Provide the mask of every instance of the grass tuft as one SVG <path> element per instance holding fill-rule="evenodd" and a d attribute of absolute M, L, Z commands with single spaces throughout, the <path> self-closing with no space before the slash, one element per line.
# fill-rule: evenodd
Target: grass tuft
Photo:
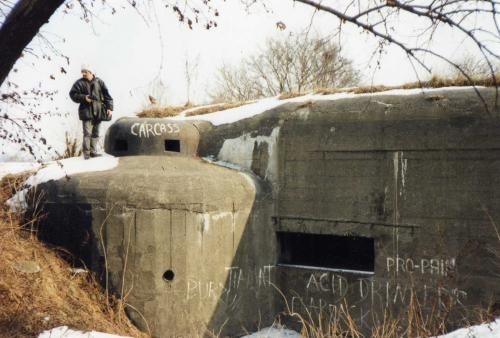
<path fill-rule="evenodd" d="M 186 116 L 194 116 L 207 114 L 226 110 L 242 106 L 254 102 L 252 101 L 237 101 L 239 102 L 221 103 L 197 108 L 186 113 Z"/>
<path fill-rule="evenodd" d="M 68 158 L 81 156 L 82 154 L 82 149 L 76 137 L 70 137 L 68 132 L 66 132 L 65 135 L 65 148 L 64 152 L 57 160 Z"/>
<path fill-rule="evenodd" d="M 58 326 L 67 325 L 75 329 L 86 331 L 94 330 L 136 337 L 147 337 L 131 324 L 125 314 L 123 301 L 112 297 L 108 302 L 102 289 L 94 279 L 90 272 L 76 273 L 71 267 L 56 251 L 41 243 L 30 225 L 35 223 L 36 219 L 26 221 L 20 212 L 11 211 L 5 204 L 6 200 L 24 184 L 27 173 L 19 175 L 10 175 L 3 177 L 0 184 L 0 337 L 33 337 L 45 330 Z M 31 269 L 22 269 L 26 265 Z"/>
<path fill-rule="evenodd" d="M 397 89 L 433 88 L 461 86 L 481 86 L 490 87 L 495 86 L 495 80 L 497 83 L 497 87 L 500 82 L 500 73 L 496 73 L 495 78 L 491 77 L 472 78 L 472 82 L 463 76 L 459 76 L 452 78 L 450 78 L 434 75 L 428 80 L 419 82 L 410 82 L 405 84 L 393 86 L 376 85 L 368 86 L 362 86 L 351 88 L 321 88 L 315 91 L 314 94 L 327 95 L 343 92 L 351 92 L 356 94 L 373 93 Z"/>
<path fill-rule="evenodd" d="M 240 102 L 219 103 L 211 105 L 197 107 L 190 104 L 180 106 L 176 106 L 156 107 L 149 108 L 137 114 L 138 117 L 145 118 L 160 118 L 171 117 L 176 116 L 187 110 L 190 110 L 185 113 L 185 116 L 194 116 L 206 114 L 230 109 L 254 102 L 255 101 L 238 101 Z"/>
<path fill-rule="evenodd" d="M 305 95 L 304 93 L 293 92 L 289 92 L 287 93 L 283 93 L 278 96 L 279 101 L 280 100 L 284 100 L 293 98 Z"/>
<path fill-rule="evenodd" d="M 160 118 L 171 117 L 175 116 L 179 114 L 183 111 L 195 107 L 190 103 L 184 105 L 172 106 L 166 106 L 162 107 L 158 106 L 153 106 L 148 108 L 137 114 L 138 117 L 143 118 Z"/>

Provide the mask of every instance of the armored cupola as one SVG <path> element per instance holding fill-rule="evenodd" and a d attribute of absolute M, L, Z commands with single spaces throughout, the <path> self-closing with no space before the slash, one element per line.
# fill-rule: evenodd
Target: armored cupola
<path fill-rule="evenodd" d="M 115 156 L 146 155 L 173 155 L 196 156 L 200 137 L 198 124 L 207 122 L 188 121 L 190 122 L 172 120 L 161 118 L 122 118 L 111 125 L 106 134 L 105 143 L 105 151 Z"/>

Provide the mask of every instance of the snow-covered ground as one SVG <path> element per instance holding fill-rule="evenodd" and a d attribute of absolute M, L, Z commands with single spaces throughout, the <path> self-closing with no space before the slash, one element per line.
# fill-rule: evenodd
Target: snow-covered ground
<path fill-rule="evenodd" d="M 16 174 L 28 171 L 33 171 L 38 169 L 38 168 L 42 165 L 36 162 L 0 162 L 0 180 L 5 176 L 8 174 Z"/>
<path fill-rule="evenodd" d="M 259 331 L 243 337 L 241 338 L 303 338 L 300 334 L 295 331 L 286 328 L 279 325 L 275 325 L 270 327 L 265 328 Z"/>
<path fill-rule="evenodd" d="M 493 322 L 474 326 L 466 328 L 459 329 L 445 335 L 438 336 L 433 338 L 500 338 L 500 318 Z M 72 330 L 65 326 L 63 326 L 42 332 L 37 338 L 124 338 L 120 336 L 93 331 L 91 332 L 84 332 Z M 297 332 L 278 325 L 273 325 L 273 326 L 265 328 L 257 332 L 247 335 L 241 338 L 304 338 Z"/>
<path fill-rule="evenodd" d="M 493 322 L 483 324 L 459 329 L 450 333 L 432 338 L 500 338 L 500 317 Z M 252 334 L 242 337 L 243 338 L 303 338 L 300 334 L 292 330 L 287 329 L 278 325 L 266 328 Z"/>
<path fill-rule="evenodd" d="M 57 327 L 50 330 L 46 330 L 39 335 L 38 338 L 132 338 L 130 337 L 121 336 L 110 334 L 93 331 L 89 332 L 85 332 L 73 330 L 65 326 L 60 326 L 62 327 Z"/>
<path fill-rule="evenodd" d="M 88 172 L 110 170 L 118 165 L 118 158 L 106 154 L 102 156 L 85 160 L 81 157 L 76 157 L 55 161 L 51 161 L 43 164 L 37 172 L 26 180 L 24 188 L 15 194 L 7 203 L 12 208 L 26 208 L 26 194 L 29 189 L 39 184 L 52 180 L 56 180 L 79 173 Z M 14 170 L 19 170 L 25 167 L 24 165 L 5 162 L 0 162 L 0 172 L 7 170 L 2 168 L 10 168 Z"/>
<path fill-rule="evenodd" d="M 497 318 L 494 322 L 486 323 L 479 325 L 459 329 L 450 333 L 436 337 L 435 338 L 500 338 L 500 318 Z"/>

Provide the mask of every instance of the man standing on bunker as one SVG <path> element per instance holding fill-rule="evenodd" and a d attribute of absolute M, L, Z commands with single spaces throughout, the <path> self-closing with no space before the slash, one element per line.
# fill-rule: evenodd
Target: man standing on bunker
<path fill-rule="evenodd" d="M 99 129 L 101 121 L 107 121 L 111 120 L 113 108 L 113 100 L 104 82 L 99 78 L 95 76 L 92 68 L 88 65 L 82 65 L 81 70 L 82 77 L 74 83 L 69 93 L 71 99 L 75 102 L 80 104 L 78 109 L 79 115 L 79 119 L 82 120 L 83 128 L 83 154 L 85 159 L 101 156 L 97 151 L 99 139 Z"/>

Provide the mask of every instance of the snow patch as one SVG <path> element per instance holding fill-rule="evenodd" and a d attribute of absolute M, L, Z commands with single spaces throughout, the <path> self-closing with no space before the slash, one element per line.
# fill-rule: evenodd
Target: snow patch
<path fill-rule="evenodd" d="M 265 174 L 265 178 L 272 182 L 276 182 L 278 171 L 278 160 L 277 143 L 280 127 L 276 127 L 269 136 L 262 136 L 260 135 L 252 138 L 250 133 L 246 133 L 237 138 L 225 140 L 217 156 L 218 160 L 235 164 L 241 168 L 248 170 L 251 170 L 254 148 L 264 142 L 266 142 L 268 146 L 268 163 Z"/>
<path fill-rule="evenodd" d="M 24 189 L 18 192 L 10 199 L 6 202 L 12 209 L 27 208 L 26 195 L 29 189 L 43 183 L 53 180 L 57 180 L 64 177 L 86 172 L 103 171 L 112 169 L 118 165 L 118 158 L 108 155 L 103 155 L 103 156 L 86 160 L 81 157 L 76 157 L 55 161 L 47 162 L 39 169 L 35 175 L 29 177 L 24 184 Z"/>
<path fill-rule="evenodd" d="M 98 332 L 95 331 L 87 332 L 78 331 L 68 328 L 68 326 L 60 326 L 62 327 L 57 327 L 50 330 L 46 330 L 39 335 L 38 338 L 133 338 L 131 337 L 121 336 L 117 335 Z"/>
<path fill-rule="evenodd" d="M 438 336 L 433 338 L 472 338 L 470 337 L 479 338 L 495 338 L 500 337 L 500 318 L 498 318 L 493 322 L 487 323 L 466 328 L 462 328 L 444 335 Z"/>
<path fill-rule="evenodd" d="M 303 338 L 298 332 L 285 328 L 279 325 L 275 325 L 270 327 L 266 328 L 252 334 L 241 337 L 243 338 Z"/>
<path fill-rule="evenodd" d="M 36 162 L 0 162 L 0 180 L 5 176 L 9 174 L 16 174 L 24 172 L 37 170 L 42 165 Z"/>
<path fill-rule="evenodd" d="M 224 167 L 231 169 L 240 171 L 245 170 L 245 169 L 238 165 L 226 161 L 216 160 L 215 159 L 213 155 L 210 156 L 201 158 L 204 160 L 212 164 Z"/>
<path fill-rule="evenodd" d="M 259 100 L 259 101 L 238 107 L 217 112 L 207 114 L 185 117 L 187 116 L 177 116 L 169 119 L 180 120 L 202 120 L 210 122 L 214 125 L 219 125 L 236 122 L 243 119 L 252 117 L 272 108 L 276 107 L 284 103 L 284 102 L 275 97 Z"/>
<path fill-rule="evenodd" d="M 185 111 L 178 116 L 168 119 L 181 120 L 202 120 L 210 122 L 215 126 L 235 122 L 258 115 L 266 111 L 286 103 L 292 102 L 321 101 L 331 101 L 349 98 L 362 97 L 375 97 L 387 95 L 393 95 L 404 96 L 437 92 L 448 91 L 454 91 L 474 88 L 472 87 L 442 87 L 440 88 L 425 88 L 403 89 L 395 89 L 372 93 L 364 93 L 358 94 L 351 92 L 357 88 L 345 88 L 346 91 L 333 94 L 324 95 L 318 94 L 309 94 L 284 100 L 280 100 L 276 97 L 267 98 L 248 104 L 239 107 L 202 115 L 197 115 L 186 117 L 185 114 L 189 111 L 195 111 L 203 107 L 198 107 Z M 378 101 L 374 101 L 380 104 L 389 105 Z M 307 114 L 303 116 L 307 119 Z M 214 106 L 209 104 L 207 107 Z"/>

